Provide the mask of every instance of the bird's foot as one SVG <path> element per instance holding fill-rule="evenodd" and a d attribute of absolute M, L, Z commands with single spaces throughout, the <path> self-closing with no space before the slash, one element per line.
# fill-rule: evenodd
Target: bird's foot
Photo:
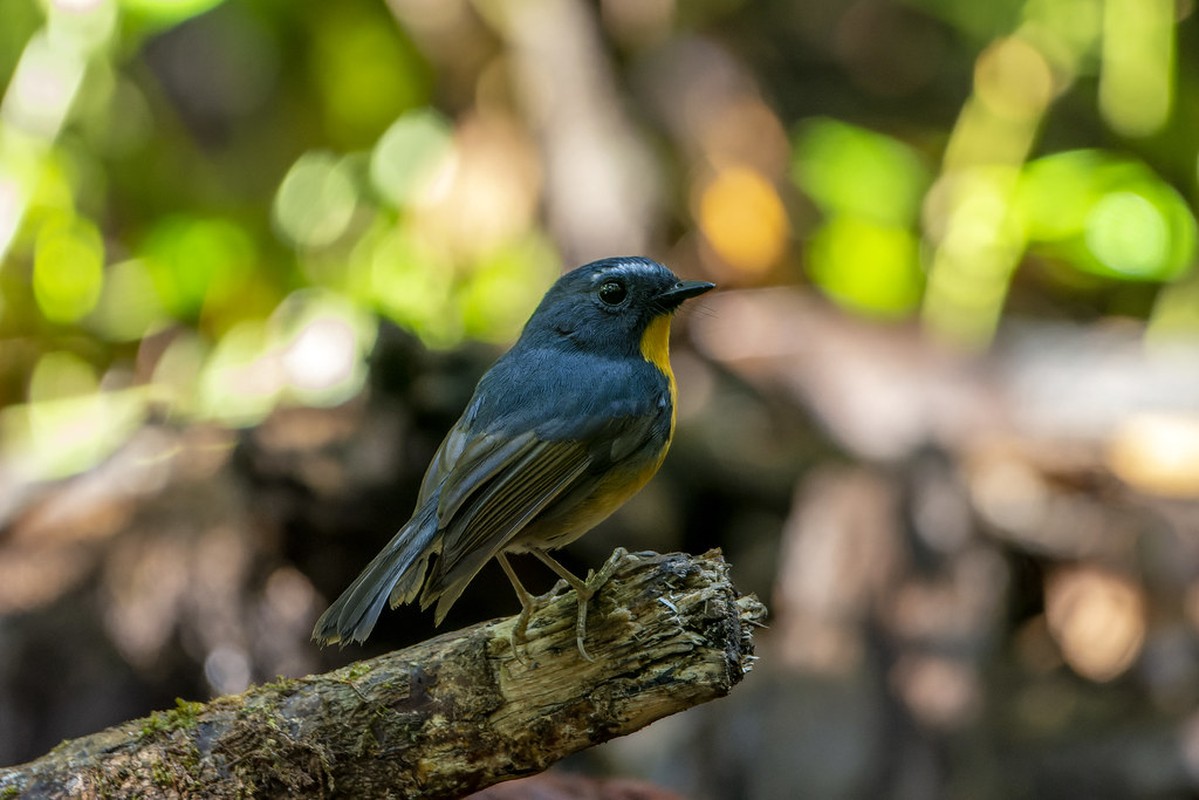
<path fill-rule="evenodd" d="M 617 547 L 609 558 L 601 567 L 599 571 L 589 570 L 586 580 L 575 586 L 577 599 L 576 636 L 576 644 L 581 657 L 588 662 L 595 660 L 587 653 L 584 643 L 586 635 L 586 621 L 589 601 L 603 588 L 622 563 L 627 554 L 626 549 Z"/>

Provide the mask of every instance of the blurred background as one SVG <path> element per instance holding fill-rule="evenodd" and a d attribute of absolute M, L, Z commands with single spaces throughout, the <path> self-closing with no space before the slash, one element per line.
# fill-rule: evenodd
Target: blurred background
<path fill-rule="evenodd" d="M 1199 798 L 1199 303 L 1195 209 L 1199 196 L 1199 47 L 1194 0 L 341 0 L 3 0 L 0 52 L 0 765 L 34 758 L 60 741 L 163 708 L 345 663 L 431 636 L 431 616 L 408 608 L 385 614 L 367 647 L 320 652 L 307 639 L 315 618 L 408 516 L 425 465 L 486 369 L 561 271 L 601 256 L 642 253 L 721 286 L 678 318 L 673 356 L 681 392 L 678 437 L 661 475 L 618 515 L 564 553 L 570 567 L 598 566 L 613 548 L 726 552 L 741 590 L 758 592 L 773 610 L 756 671 L 731 696 L 570 760 L 568 769 L 651 780 L 691 798 Z M 504 576 L 489 565 L 446 621 L 452 628 L 518 610 Z M 520 558 L 527 585 L 545 590 L 552 576 Z"/>

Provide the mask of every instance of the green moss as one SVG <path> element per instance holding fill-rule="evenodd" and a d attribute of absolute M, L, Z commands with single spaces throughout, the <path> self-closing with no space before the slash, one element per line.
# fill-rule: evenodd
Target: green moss
<path fill-rule="evenodd" d="M 204 710 L 204 704 L 199 702 L 191 702 L 176 698 L 176 708 L 166 711 L 156 711 L 147 717 L 140 730 L 141 738 L 147 738 L 157 733 L 191 729 L 197 724 L 199 714 Z"/>
<path fill-rule="evenodd" d="M 355 680 L 368 674 L 372 671 L 372 666 L 365 662 L 355 662 L 349 669 L 346 675 L 348 680 Z"/>
<path fill-rule="evenodd" d="M 14 786 L 10 786 L 0 789 L 0 800 L 13 800 L 19 796 L 20 792 L 18 788 Z"/>
<path fill-rule="evenodd" d="M 281 676 L 277 676 L 275 680 L 265 683 L 260 686 L 261 689 L 279 693 L 288 692 L 294 689 L 297 682 L 295 679 L 291 679 Z"/>
<path fill-rule="evenodd" d="M 161 788 L 169 788 L 173 786 L 173 782 L 172 775 L 168 767 L 163 762 L 157 762 L 151 766 L 151 778 L 154 784 Z"/>

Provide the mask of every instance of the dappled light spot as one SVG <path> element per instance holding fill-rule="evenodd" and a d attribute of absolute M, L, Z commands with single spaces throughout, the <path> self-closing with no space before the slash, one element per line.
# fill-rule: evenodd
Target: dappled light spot
<path fill-rule="evenodd" d="M 791 149 L 783 126 L 776 112 L 760 98 L 747 93 L 726 98 L 721 113 L 709 114 L 701 119 L 701 124 L 696 130 L 705 159 L 718 169 L 740 166 L 754 169 L 766 177 L 784 176 L 791 160 Z"/>
<path fill-rule="evenodd" d="M 956 170 L 943 176 L 931 190 L 926 208 L 926 225 L 940 241 L 934 254 L 922 311 L 925 322 L 938 334 L 964 345 L 979 346 L 988 341 L 998 320 L 1011 276 L 1023 248 L 1023 234 L 1011 214 L 1010 204 L 1018 170 L 1010 166 L 993 164 Z"/>
<path fill-rule="evenodd" d="M 30 612 L 54 602 L 84 578 L 91 562 L 80 548 L 56 548 L 29 546 L 24 547 L 6 547 L 0 563 L 0 615 L 13 615 Z"/>
<path fill-rule="evenodd" d="M 1052 495 L 1041 474 L 1029 464 L 1017 458 L 992 457 L 981 458 L 972 471 L 970 483 L 974 504 L 988 522 L 1006 530 L 1035 536 L 1043 527 Z"/>
<path fill-rule="evenodd" d="M 359 309 L 338 295 L 311 290 L 295 293 L 287 298 L 272 318 L 283 371 L 291 399 L 304 405 L 325 406 L 339 403 L 359 392 L 365 380 L 366 368 L 365 356 L 374 343 L 375 323 Z"/>
<path fill-rule="evenodd" d="M 906 227 L 876 223 L 867 218 L 833 217 L 813 235 L 808 250 L 809 274 L 818 287 L 836 302 L 856 312 L 883 318 L 902 318 L 917 308 L 921 295 L 923 275 L 919 261 L 919 244 L 914 234 Z"/>
<path fill-rule="evenodd" d="M 154 536 L 120 541 L 107 556 L 104 571 L 104 589 L 107 601 L 103 608 L 105 628 L 123 658 L 132 665 L 145 669 L 151 668 L 168 642 L 183 611 L 182 606 L 188 587 L 188 565 L 191 560 L 190 548 L 177 531 L 156 531 Z"/>
<path fill-rule="evenodd" d="M 311 39 L 308 77 L 317 91 L 320 104 L 309 112 L 319 114 L 328 133 L 345 146 L 360 147 L 370 142 L 389 122 L 408 110 L 424 106 L 430 93 L 431 75 L 421 54 L 400 27 L 395 26 L 383 5 L 371 2 L 315 6 L 316 13 L 301 15 L 309 21 Z"/>
<path fill-rule="evenodd" d="M 460 262 L 462 272 L 470 272 L 477 263 L 514 240 L 524 239 L 536 223 L 537 205 L 541 195 L 541 172 L 532 143 L 519 126 L 503 114 L 482 114 L 463 121 L 454 135 L 453 150 L 442 157 L 430 157 L 425 163 L 435 171 L 423 186 L 414 187 L 412 228 L 428 241 Z"/>
<path fill-rule="evenodd" d="M 995 114 L 1012 119 L 1025 119 L 1039 116 L 1051 100 L 1054 88 L 1052 72 L 1044 56 L 1032 43 L 1018 36 L 999 40 L 980 55 L 975 67 L 975 92 L 979 99 Z"/>
<path fill-rule="evenodd" d="M 253 648 L 254 655 L 261 664 L 261 674 L 269 676 L 281 675 L 291 677 L 308 674 L 317 667 L 317 652 L 308 645 L 308 636 L 323 604 L 309 579 L 295 567 L 286 566 L 277 568 L 267 577 L 258 610 Z"/>
<path fill-rule="evenodd" d="M 776 264 L 785 251 L 790 233 L 786 212 L 774 186 L 760 174 L 747 168 L 734 167 L 720 171 L 703 189 L 699 197 L 697 216 L 701 229 L 718 256 L 734 268 L 752 275 L 764 272 Z"/>
<path fill-rule="evenodd" d="M 1114 279 L 1157 281 L 1176 279 L 1191 269 L 1196 248 L 1197 226 L 1194 216 L 1184 199 L 1154 171 L 1142 163 L 1100 151 L 1078 150 L 1051 155 L 1030 163 L 1022 173 L 1014 207 L 1034 251 L 1065 260 L 1076 269 Z"/>
<path fill-rule="evenodd" d="M 1125 577 L 1094 566 L 1085 565 L 1060 569 L 1050 576 L 1045 589 L 1046 615 L 1050 632 L 1060 648 L 1065 661 L 1075 672 L 1093 681 L 1106 682 L 1118 677 L 1130 667 L 1141 652 L 1146 637 L 1145 598 L 1142 588 Z"/>
<path fill-rule="evenodd" d="M 934 729 L 952 729 L 967 726 L 981 710 L 983 699 L 979 675 L 969 664 L 946 657 L 914 654 L 903 657 L 892 669 L 889 678 L 891 685 L 916 719 L 925 726 Z"/>
<path fill-rule="evenodd" d="M 140 254 L 146 265 L 163 306 L 177 319 L 194 319 L 203 311 L 219 316 L 224 305 L 243 303 L 250 299 L 242 281 L 252 272 L 256 257 L 256 243 L 239 223 L 217 217 L 166 216 L 158 220 L 143 243 Z"/>
<path fill-rule="evenodd" d="M 363 238 L 350 255 L 349 266 L 351 285 L 361 302 L 415 332 L 427 343 L 443 346 L 459 341 L 461 336 L 461 326 L 455 314 L 447 313 L 451 306 L 455 270 L 446 255 L 400 228 L 390 227 L 376 229 Z"/>
<path fill-rule="evenodd" d="M 370 176 L 374 189 L 395 207 L 406 206 L 428 189 L 438 175 L 454 157 L 451 132 L 448 122 L 439 114 L 427 108 L 405 114 L 392 124 L 380 138 L 370 154 Z"/>
<path fill-rule="evenodd" d="M 310 321 L 296 336 L 284 352 L 283 363 L 291 386 L 298 391 L 319 396 L 350 382 L 359 354 L 354 332 L 347 322 L 330 317 Z"/>
<path fill-rule="evenodd" d="M 332 243 L 345 232 L 353 216 L 357 201 L 356 187 L 344 160 L 326 152 L 308 152 L 294 163 L 281 183 L 275 196 L 272 211 L 277 230 L 289 241 L 300 247 L 320 247 Z"/>
<path fill-rule="evenodd" d="M 1104 265 L 1115 271 L 1138 277 L 1153 277 L 1168 256 L 1169 232 L 1161 213 L 1144 196 L 1128 191 L 1108 193 L 1096 203 L 1088 217 L 1085 236 L 1089 248 Z"/>
<path fill-rule="evenodd" d="M 98 390 L 99 382 L 94 367 L 71 351 L 51 351 L 42 356 L 35 367 L 30 378 L 27 396 L 31 404 L 71 397 L 90 395 Z"/>
<path fill-rule="evenodd" d="M 80 53 L 57 45 L 49 35 L 42 33 L 30 39 L 18 63 L 0 107 L 0 120 L 39 138 L 52 139 L 59 133 L 82 82 L 86 64 Z"/>
<path fill-rule="evenodd" d="M 86 323 L 110 341 L 138 341 L 166 323 L 167 315 L 145 263 L 138 259 L 130 259 L 111 265 L 106 271 L 103 287 L 96 307 Z"/>
<path fill-rule="evenodd" d="M 198 409 L 203 416 L 236 426 L 243 426 L 256 423 L 266 416 L 274 406 L 285 384 L 285 376 L 279 358 L 268 349 L 269 338 L 264 323 L 257 321 L 247 321 L 237 325 L 222 338 L 204 365 L 198 385 Z"/>
<path fill-rule="evenodd" d="M 1183 498 L 1199 496 L 1199 415 L 1189 414 L 1143 413 L 1130 416 L 1119 424 L 1109 445 L 1107 459 L 1114 472 L 1122 479 L 1140 490 L 1158 495 Z"/>
<path fill-rule="evenodd" d="M 540 288 L 550 285 L 559 273 L 560 258 L 550 242 L 540 235 L 531 234 L 511 240 L 484 256 L 476 267 L 465 276 L 459 299 L 464 333 L 473 338 L 496 343 L 511 342 L 516 338 L 539 300 Z"/>
<path fill-rule="evenodd" d="M 1186 351 L 1191 343 L 1199 340 L 1199 280 L 1183 280 L 1164 286 L 1159 292 L 1148 322 L 1145 338 L 1146 345 L 1151 352 L 1158 354 L 1181 350 Z"/>
<path fill-rule="evenodd" d="M 0 463 L 27 480 L 39 481 L 65 477 L 90 468 L 117 449 L 143 419 L 146 406 L 146 393 L 136 389 L 99 392 L 9 406 L 0 411 Z"/>
<path fill-rule="evenodd" d="M 896 499 L 887 484 L 865 470 L 829 470 L 808 481 L 796 494 L 794 507 L 785 525 L 773 605 L 779 620 L 783 659 L 791 665 L 819 674 L 841 674 L 859 667 L 866 654 L 860 626 L 898 565 L 897 532 L 888 515 Z"/>
<path fill-rule="evenodd" d="M 4 162 L 0 159 L 0 259 L 4 256 L 18 228 L 24 209 L 24 200 L 22 191 L 15 179 L 5 173 Z"/>
<path fill-rule="evenodd" d="M 250 658 L 244 650 L 233 645 L 223 644 L 211 650 L 204 659 L 203 666 L 204 676 L 215 695 L 242 693 L 249 686 L 252 678 Z"/>
<path fill-rule="evenodd" d="M 69 323 L 78 320 L 94 308 L 100 296 L 104 279 L 104 245 L 98 230 L 89 220 L 79 218 L 68 220 L 55 220 L 44 225 L 38 235 L 34 261 L 33 282 L 34 295 L 44 316 L 52 322 Z"/>
<path fill-rule="evenodd" d="M 792 176 L 797 185 L 828 215 L 836 214 L 863 217 L 879 223 L 910 225 L 917 217 L 922 196 L 929 183 L 928 171 L 909 147 L 891 137 L 831 119 L 814 119 L 801 124 L 795 137 Z"/>
<path fill-rule="evenodd" d="M 1099 90 L 1099 107 L 1107 121 L 1118 133 L 1128 136 L 1145 136 L 1155 133 L 1167 122 L 1173 101 L 1175 34 L 1173 29 L 1176 4 L 1173 0 L 1105 0 Z"/>
<path fill-rule="evenodd" d="M 192 331 L 183 331 L 174 336 L 164 345 L 155 342 L 151 339 L 143 340 L 138 360 L 143 361 L 143 370 L 150 374 L 149 393 L 154 401 L 184 417 L 199 414 L 199 394 L 198 389 L 204 364 L 211 351 L 211 345 Z"/>

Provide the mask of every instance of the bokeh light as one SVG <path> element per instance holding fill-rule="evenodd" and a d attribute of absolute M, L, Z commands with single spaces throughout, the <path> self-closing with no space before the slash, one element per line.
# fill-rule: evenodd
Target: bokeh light
<path fill-rule="evenodd" d="M 141 253 L 162 304 L 175 319 L 189 320 L 197 318 L 206 305 L 243 301 L 247 298 L 239 293 L 243 279 L 252 272 L 256 247 L 253 239 L 237 224 L 221 218 L 168 217 L 158 222 L 146 238 Z"/>
<path fill-rule="evenodd" d="M 310 64 L 312 79 L 318 91 L 330 134 L 341 144 L 358 147 L 374 139 L 380 129 L 405 111 L 423 106 L 429 95 L 429 74 L 420 55 L 412 44 L 386 15 L 385 10 L 377 4 L 349 3 L 336 8 L 323 7 L 311 16 L 314 47 Z"/>
<path fill-rule="evenodd" d="M 885 318 L 904 318 L 919 306 L 924 280 L 919 244 L 914 228 L 921 198 L 930 178 L 912 149 L 887 136 L 825 118 L 806 123 L 797 133 L 792 178 L 824 213 L 825 221 L 812 232 L 807 253 L 809 274 L 813 282 L 832 299 L 858 313 Z"/>
<path fill-rule="evenodd" d="M 864 217 L 877 222 L 909 226 L 917 218 L 921 197 L 930 182 L 927 171 L 911 148 L 890 137 L 831 119 L 820 119 L 806 122 L 796 133 L 792 178 L 825 213 Z"/>
<path fill-rule="evenodd" d="M 718 172 L 702 190 L 698 201 L 697 218 L 704 235 L 719 257 L 738 270 L 751 275 L 760 274 L 777 264 L 787 245 L 790 233 L 786 214 L 776 189 L 766 178 L 753 170 L 741 167 L 731 167 Z"/>
<path fill-rule="evenodd" d="M 1156 132 L 1166 123 L 1173 99 L 1175 3 L 1171 0 L 1104 0 L 1102 69 L 1100 75 L 1099 106 L 1113 128 L 1124 135 L 1143 136 Z"/>
<path fill-rule="evenodd" d="M 853 311 L 885 318 L 904 318 L 918 308 L 923 282 L 923 274 L 919 258 L 919 244 L 914 234 L 907 228 L 850 216 L 832 218 L 813 235 L 809 243 L 809 273 L 814 283 L 832 298 Z"/>
<path fill-rule="evenodd" d="M 319 247 L 332 243 L 345 232 L 354 213 L 357 200 L 357 193 L 352 174 L 345 162 L 326 152 L 310 152 L 298 159 L 281 182 L 273 204 L 273 217 L 280 234 L 299 247 Z"/>
<path fill-rule="evenodd" d="M 1185 498 L 1199 498 L 1199 415 L 1148 413 L 1130 417 L 1115 431 L 1108 452 L 1108 460 L 1114 472 L 1124 480 L 1144 491 L 1165 496 Z"/>
<path fill-rule="evenodd" d="M 1146 636 L 1145 599 L 1140 587 L 1124 577 L 1093 567 L 1066 568 L 1053 575 L 1046 588 L 1046 615 L 1051 633 L 1058 644 L 1067 663 L 1077 672 L 1087 678 L 1100 682 L 1112 680 L 1129 668 L 1140 653 Z"/>
<path fill-rule="evenodd" d="M 78 218 L 51 222 L 44 225 L 38 235 L 33 273 L 33 291 L 39 307 L 47 319 L 58 323 L 74 322 L 92 310 L 100 298 L 104 277 L 104 248 L 102 238 L 92 223 L 85 219 Z"/>
<path fill-rule="evenodd" d="M 405 206 L 418 194 L 428 189 L 429 183 L 443 167 L 445 159 L 452 157 L 451 133 L 447 122 L 435 112 L 424 110 L 403 115 L 391 125 L 379 140 L 371 154 L 370 174 L 373 185 L 380 195 L 396 206 Z"/>
<path fill-rule="evenodd" d="M 1191 269 L 1195 254 L 1197 230 L 1196 219 L 1181 196 L 1143 164 L 1097 151 L 1063 152 L 1031 162 L 1023 172 L 1014 207 L 1034 252 L 1062 259 L 1075 268 L 1105 277 L 1121 280 L 1167 281 L 1179 278 Z"/>
<path fill-rule="evenodd" d="M 375 325 L 365 313 L 344 297 L 328 292 L 310 290 L 293 293 L 278 308 L 272 318 L 275 347 L 279 348 L 281 364 L 291 402 L 303 405 L 322 406 L 336 405 L 356 395 L 362 388 L 366 375 L 366 356 L 374 345 Z"/>
<path fill-rule="evenodd" d="M 112 341 L 138 341 L 167 322 L 167 315 L 145 262 L 139 259 L 130 259 L 109 266 L 105 271 L 103 287 L 98 301 L 88 323 L 105 338 Z"/>

